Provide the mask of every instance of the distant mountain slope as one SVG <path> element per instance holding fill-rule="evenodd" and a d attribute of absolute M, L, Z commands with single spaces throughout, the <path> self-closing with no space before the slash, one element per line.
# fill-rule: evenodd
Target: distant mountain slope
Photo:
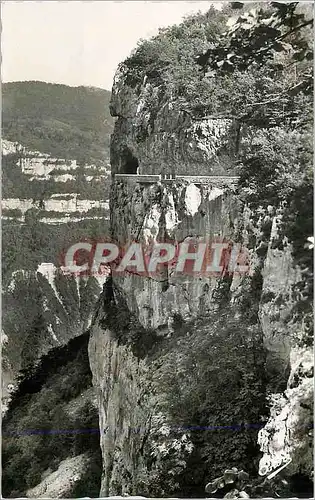
<path fill-rule="evenodd" d="M 109 158 L 109 143 L 114 121 L 109 112 L 109 102 L 111 93 L 106 90 L 89 87 L 73 87 L 36 81 L 3 83 L 2 88 L 2 134 L 5 139 L 18 142 L 30 149 L 52 154 L 56 157 L 68 159 L 74 159 L 81 164 L 101 163 Z"/>

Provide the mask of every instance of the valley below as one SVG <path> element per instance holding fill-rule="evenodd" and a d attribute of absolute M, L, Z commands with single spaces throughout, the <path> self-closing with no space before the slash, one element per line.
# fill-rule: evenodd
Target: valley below
<path fill-rule="evenodd" d="M 2 490 L 7 497 L 26 496 L 32 498 L 47 494 L 57 498 L 73 492 L 77 497 L 89 494 L 98 497 L 101 473 L 101 456 L 99 444 L 98 415 L 87 353 L 88 333 L 93 317 L 93 311 L 99 299 L 106 277 L 77 277 L 65 273 L 62 266 L 63 253 L 73 244 L 85 238 L 103 238 L 109 234 L 109 219 L 110 166 L 104 149 L 104 159 L 100 162 L 80 165 L 77 159 L 55 157 L 53 140 L 43 145 L 39 142 L 40 151 L 32 149 L 34 132 L 22 144 L 15 140 L 10 140 L 13 128 L 18 126 L 14 114 L 17 110 L 26 136 L 32 112 L 31 108 L 15 109 L 10 93 L 19 90 L 19 83 L 14 90 L 9 85 L 4 87 L 4 121 L 11 131 L 2 141 L 2 169 L 3 181 L 2 204 L 2 276 L 3 282 L 2 305 L 2 372 L 3 454 L 4 472 L 2 478 Z M 48 96 L 46 108 L 53 104 L 56 87 L 42 86 Z M 38 88 L 38 84 L 25 82 L 24 87 L 30 90 Z M 63 148 L 67 157 L 69 144 Z M 71 95 L 67 103 L 71 107 Z M 72 480 L 76 470 L 77 478 Z"/>

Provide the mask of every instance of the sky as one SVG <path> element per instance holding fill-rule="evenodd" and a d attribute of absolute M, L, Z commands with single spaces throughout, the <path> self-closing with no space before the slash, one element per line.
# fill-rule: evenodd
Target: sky
<path fill-rule="evenodd" d="M 197 1 L 147 1 L 143 0 L 133 1 L 111 1 L 107 0 L 91 1 L 18 1 L 9 0 L 1 2 L 2 18 L 2 82 L 15 81 L 36 80 L 75 86 L 83 85 L 111 89 L 114 74 L 118 63 L 126 58 L 141 38 L 148 38 L 157 33 L 158 28 L 181 22 L 184 16 L 199 11 L 206 12 L 212 3 L 219 7 L 221 2 Z"/>

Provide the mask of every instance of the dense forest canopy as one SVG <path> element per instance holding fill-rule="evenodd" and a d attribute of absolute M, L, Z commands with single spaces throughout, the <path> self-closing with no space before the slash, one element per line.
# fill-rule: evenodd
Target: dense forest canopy
<path fill-rule="evenodd" d="M 149 40 L 142 40 L 124 64 L 128 68 L 127 83 L 134 86 L 142 83 L 144 76 L 155 85 L 161 85 L 171 100 L 177 103 L 179 107 L 204 115 L 208 113 L 227 113 L 238 116 L 253 103 L 258 103 L 268 94 L 276 96 L 281 92 L 289 89 L 288 83 L 297 82 L 302 74 L 311 77 L 312 67 L 312 9 L 297 2 L 289 4 L 280 4 L 276 2 L 245 4 L 236 2 L 226 5 L 220 11 L 211 6 L 207 13 L 190 16 L 182 24 L 160 29 L 159 34 Z M 240 9 L 234 9 L 236 3 Z M 290 29 L 290 23 L 295 25 Z"/>

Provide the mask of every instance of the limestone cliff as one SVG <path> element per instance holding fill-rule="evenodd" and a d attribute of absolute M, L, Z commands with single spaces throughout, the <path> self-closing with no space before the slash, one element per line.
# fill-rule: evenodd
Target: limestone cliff
<path fill-rule="evenodd" d="M 290 422 L 299 428 L 299 405 L 304 398 L 310 399 L 309 390 L 305 391 L 303 374 L 296 389 L 283 393 L 288 402 L 272 409 L 268 425 L 261 432 L 259 441 L 263 455 L 259 469 L 259 450 L 254 451 L 258 432 L 267 416 L 267 395 L 284 391 L 296 368 L 291 351 L 292 338 L 303 337 L 303 322 L 289 320 L 295 303 L 291 287 L 300 280 L 300 271 L 294 266 L 291 247 L 286 240 L 280 250 L 275 243 L 279 212 L 277 207 L 260 208 L 254 212 L 245 205 L 242 187 L 235 187 L 228 181 L 205 180 L 197 185 L 191 180 L 177 180 L 172 183 L 141 184 L 135 180 L 118 179 L 112 183 L 111 206 L 111 237 L 121 245 L 131 241 L 201 241 L 205 236 L 240 242 L 249 249 L 251 273 L 245 276 L 233 274 L 200 278 L 175 275 L 172 265 L 167 265 L 160 276 L 144 277 L 130 271 L 123 276 L 113 275 L 105 290 L 91 334 L 89 353 L 94 385 L 98 394 L 103 462 L 102 495 L 127 494 L 161 495 L 180 494 L 202 494 L 206 478 L 225 467 L 240 464 L 264 475 L 280 466 L 289 456 L 294 463 L 291 473 L 309 474 L 310 455 L 301 461 L 296 449 L 309 448 L 310 412 L 303 416 L 304 427 L 295 441 L 291 436 Z M 179 103 L 161 86 L 152 84 L 145 75 L 141 84 L 131 85 L 127 66 L 121 64 L 116 74 L 111 105 L 112 114 L 118 117 L 112 139 L 111 160 L 113 173 L 216 175 L 233 176 L 233 160 L 237 144 L 235 125 L 232 120 L 207 118 L 199 120 L 180 108 Z M 200 415 L 185 406 L 185 401 L 200 410 L 203 406 L 193 398 L 197 379 L 202 384 L 202 369 L 214 372 L 214 376 L 225 381 L 220 385 L 210 375 L 208 391 L 226 390 L 228 397 L 219 396 L 218 408 L 204 406 Z M 221 442 L 213 432 L 201 437 L 189 429 L 197 423 L 206 427 L 216 423 L 223 427 L 240 423 L 243 429 L 255 428 L 239 434 L 238 438 L 223 436 Z M 232 381 L 243 369 L 234 366 L 229 373 L 227 354 L 220 345 L 223 338 L 231 354 L 241 359 L 244 350 L 248 364 L 237 386 Z M 273 425 L 279 426 L 282 438 L 277 445 L 273 444 Z M 283 429 L 280 414 L 293 412 Z M 200 346 L 210 362 L 200 363 Z M 215 352 L 222 357 L 218 368 L 213 358 Z M 197 354 L 194 363 L 190 358 L 195 349 Z M 222 450 L 213 451 L 217 442 Z M 255 411 L 249 410 L 255 400 Z"/>
<path fill-rule="evenodd" d="M 29 496 L 76 497 L 98 495 L 100 483 L 99 467 L 101 462 L 98 429 L 98 413 L 95 408 L 87 353 L 88 331 L 103 284 L 102 277 L 81 278 L 70 275 L 61 267 L 62 255 L 73 244 L 85 238 L 97 238 L 106 236 L 110 178 L 109 159 L 109 137 L 112 127 L 107 104 L 110 92 L 82 87 L 78 89 L 38 82 L 17 82 L 3 86 L 2 175 L 2 364 L 2 494 L 8 498 Z"/>
<path fill-rule="evenodd" d="M 222 238 L 231 241 L 239 229 L 239 215 L 241 208 L 234 190 L 227 185 L 208 182 L 199 187 L 188 181 L 177 181 L 170 185 L 153 184 L 148 186 L 135 185 L 123 182 L 116 182 L 113 188 L 112 205 L 117 208 L 113 208 L 111 220 L 113 235 L 121 246 L 127 241 L 139 240 L 144 244 L 155 241 L 171 241 L 176 242 L 203 241 L 205 234 L 211 240 Z M 218 304 L 213 304 L 211 300 L 220 280 L 202 276 L 198 277 L 182 276 L 170 265 L 162 272 L 161 277 L 144 278 L 132 272 L 125 276 L 114 277 L 115 287 L 119 288 L 126 299 L 128 309 L 135 313 L 141 325 L 146 328 L 167 327 L 168 321 L 177 314 L 185 320 L 204 315 Z"/>
<path fill-rule="evenodd" d="M 38 363 L 43 355 L 47 354 L 51 349 L 65 345 L 73 338 L 81 335 L 87 331 L 92 320 L 93 310 L 101 292 L 103 283 L 103 277 L 86 279 L 65 275 L 62 270 L 49 263 L 42 263 L 36 272 L 29 270 L 14 271 L 10 282 L 4 291 L 3 300 L 4 313 L 2 319 L 2 329 L 5 336 L 3 348 L 3 368 L 2 387 L 3 409 L 5 410 L 11 394 L 16 388 L 16 378 L 21 370 L 26 371 Z"/>
<path fill-rule="evenodd" d="M 145 74 L 142 83 L 136 86 L 128 84 L 128 68 L 122 63 L 117 70 L 114 81 L 110 106 L 112 115 L 117 117 L 111 144 L 111 159 L 112 173 L 135 173 L 138 167 L 140 173 L 172 173 L 192 175 L 196 168 L 199 175 L 216 175 L 232 173 L 231 160 L 235 152 L 237 129 L 235 122 L 227 118 L 211 117 L 207 119 L 196 118 L 177 101 L 163 84 L 157 85 L 151 82 Z"/>

